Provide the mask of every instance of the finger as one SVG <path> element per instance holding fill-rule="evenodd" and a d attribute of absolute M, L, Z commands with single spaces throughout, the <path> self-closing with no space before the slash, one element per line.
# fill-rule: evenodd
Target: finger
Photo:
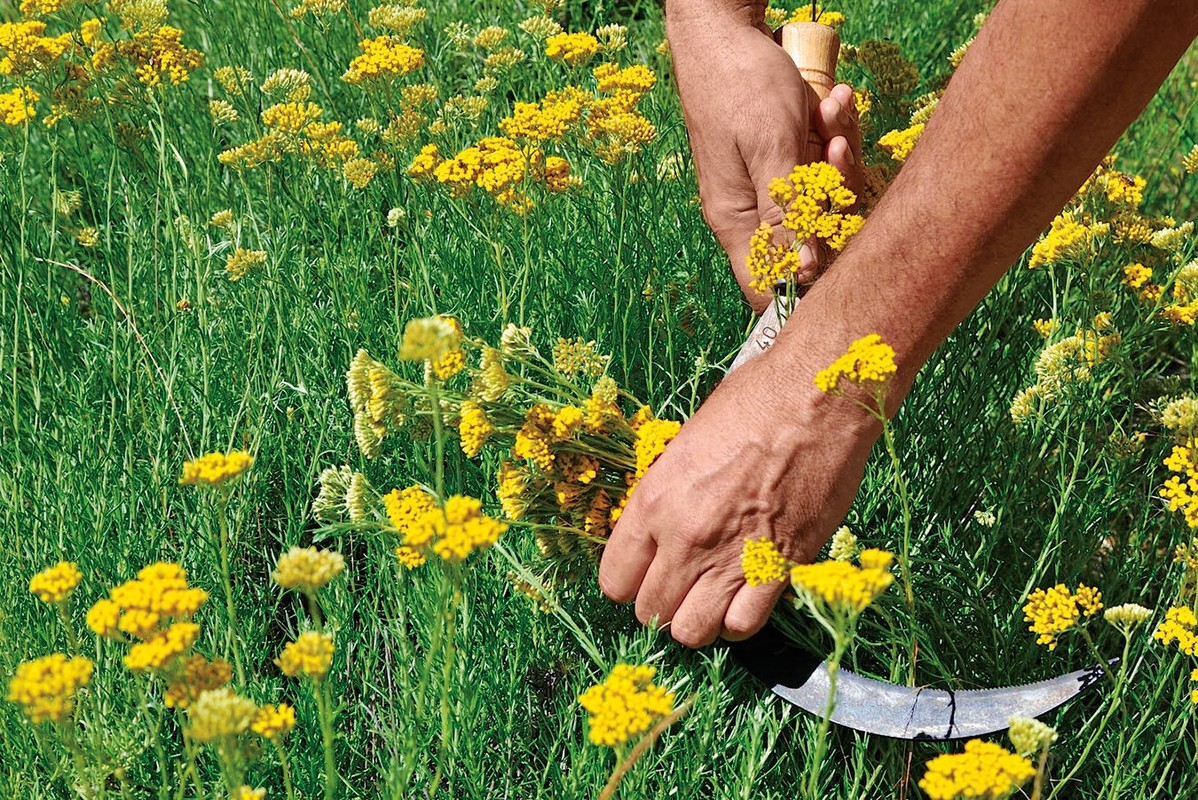
<path fill-rule="evenodd" d="M 786 587 L 786 581 L 779 581 L 774 583 L 757 586 L 743 585 L 730 602 L 723 619 L 721 637 L 730 641 L 740 641 L 756 633 L 763 627 Z"/>
<path fill-rule="evenodd" d="M 813 126 L 824 142 L 829 142 L 837 136 L 844 136 L 859 159 L 861 151 L 861 133 L 856 104 L 851 86 L 844 84 L 838 84 L 831 90 L 830 94 L 819 103 L 813 121 Z"/>
<path fill-rule="evenodd" d="M 636 517 L 631 517 L 626 509 L 605 545 L 600 564 L 598 579 L 601 591 L 613 601 L 621 603 L 630 601 L 636 597 L 656 552 L 655 541 L 644 526 L 639 525 Z"/>
<path fill-rule="evenodd" d="M 641 624 L 648 624 L 652 619 L 656 619 L 659 625 L 664 626 L 672 621 L 676 611 L 694 585 L 696 576 L 684 568 L 680 569 L 677 563 L 671 563 L 672 559 L 667 558 L 663 552 L 659 552 L 645 574 L 636 597 L 636 615 Z"/>
<path fill-rule="evenodd" d="M 739 586 L 743 584 L 743 579 L 739 574 L 723 575 L 712 569 L 700 576 L 674 613 L 670 626 L 670 633 L 675 640 L 687 647 L 696 648 L 711 644 L 721 633 L 728 608 Z"/>
<path fill-rule="evenodd" d="M 844 179 L 844 184 L 860 199 L 864 184 L 864 173 L 861 165 L 846 139 L 842 136 L 837 136 L 830 141 L 826 150 L 826 160 L 840 171 Z"/>

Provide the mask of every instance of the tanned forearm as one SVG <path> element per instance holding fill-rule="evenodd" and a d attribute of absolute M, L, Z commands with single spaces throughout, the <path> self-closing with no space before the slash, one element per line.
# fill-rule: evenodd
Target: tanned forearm
<path fill-rule="evenodd" d="M 804 300 L 776 347 L 775 377 L 810 382 L 811 374 L 836 357 L 853 339 L 877 332 L 899 353 L 900 371 L 893 394 L 896 406 L 921 365 L 1059 211 L 1147 103 L 1198 32 L 1198 5 L 1188 0 L 1002 0 L 995 9 L 949 85 L 918 146 L 854 242 Z"/>

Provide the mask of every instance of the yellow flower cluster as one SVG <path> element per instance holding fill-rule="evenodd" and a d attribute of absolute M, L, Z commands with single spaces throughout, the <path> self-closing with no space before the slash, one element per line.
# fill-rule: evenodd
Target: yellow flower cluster
<path fill-rule="evenodd" d="M 290 10 L 289 16 L 295 19 L 300 19 L 310 14 L 316 17 L 339 13 L 345 9 L 345 0 L 300 0 L 299 4 Z"/>
<path fill-rule="evenodd" d="M 65 655 L 56 653 L 19 665 L 9 685 L 7 700 L 20 705 L 25 713 L 33 723 L 52 722 L 62 722 L 68 719 L 74 711 L 77 691 L 89 682 L 93 671 L 93 664 L 90 660 L 80 657 L 69 658 Z"/>
<path fill-rule="evenodd" d="M 430 550 L 448 562 L 459 563 L 472 553 L 495 544 L 508 526 L 482 513 L 483 504 L 472 497 L 453 495 L 440 507 L 431 497 L 419 498 L 417 491 L 410 489 L 405 492 L 393 493 L 385 498 L 388 514 L 403 539 L 403 546 L 421 553 Z"/>
<path fill-rule="evenodd" d="M 219 688 L 202 692 L 188 710 L 190 725 L 187 731 L 189 737 L 196 742 L 211 743 L 238 736 L 248 730 L 258 711 L 256 704 L 251 700 L 241 696 L 227 688 Z"/>
<path fill-rule="evenodd" d="M 835 615 L 854 617 L 862 612 L 893 583 L 894 577 L 890 571 L 893 560 L 892 553 L 872 548 L 861 551 L 858 557 L 859 567 L 846 561 L 831 560 L 812 564 L 795 564 L 790 567 L 790 580 L 794 589 L 815 605 L 826 609 Z"/>
<path fill-rule="evenodd" d="M 895 351 L 876 334 L 870 334 L 853 342 L 848 348 L 845 354 L 839 357 L 830 365 L 816 374 L 814 381 L 820 391 L 830 394 L 842 394 L 846 388 L 842 383 L 846 381 L 864 389 L 873 390 L 884 385 L 897 371 Z"/>
<path fill-rule="evenodd" d="M 1028 759 L 1012 753 L 999 745 L 974 739 L 966 743 L 963 753 L 938 755 L 927 763 L 927 771 L 918 784 L 931 800 L 1003 800 L 1034 776 L 1037 771 Z"/>
<path fill-rule="evenodd" d="M 186 572 L 175 563 L 156 563 L 140 570 L 137 577 L 112 589 L 108 598 L 99 600 L 89 611 L 86 619 L 88 627 L 99 636 L 120 639 L 124 634 L 139 640 L 131 647 L 124 660 L 127 667 L 133 671 L 162 670 L 170 668 L 178 658 L 186 654 L 198 636 L 199 628 L 191 619 L 208 598 L 206 591 L 188 586 Z"/>
<path fill-rule="evenodd" d="M 1035 755 L 1040 753 L 1056 741 L 1058 737 L 1056 730 L 1042 722 L 1032 718 L 1016 716 L 1009 719 L 1008 737 L 1017 754 L 1024 756 Z"/>
<path fill-rule="evenodd" d="M 1153 634 L 1153 638 L 1167 646 L 1175 643 L 1180 651 L 1184 654 L 1190 656 L 1198 655 L 1198 635 L 1194 632 L 1198 624 L 1198 619 L 1191 608 L 1187 606 L 1176 606 L 1167 610 L 1165 620 L 1159 623 Z"/>
<path fill-rule="evenodd" d="M 29 591 L 47 604 L 59 604 L 67 601 L 82 579 L 82 575 L 76 563 L 71 562 L 61 562 L 33 576 L 29 583 Z"/>
<path fill-rule="evenodd" d="M 745 539 L 741 556 L 741 566 L 748 586 L 758 586 L 785 580 L 787 576 L 788 561 L 770 540 L 763 537 L 756 539 Z"/>
<path fill-rule="evenodd" d="M 1020 392 L 1012 401 L 1010 412 L 1013 422 L 1018 425 L 1024 423 L 1036 413 L 1040 404 L 1055 402 L 1069 386 L 1089 382 L 1092 378 L 1092 368 L 1108 359 L 1122 341 L 1121 334 L 1111 329 L 1110 314 L 1099 314 L 1093 319 L 1091 329 L 1078 329 L 1076 334 L 1047 345 L 1037 359 L 1035 367 L 1037 382 Z"/>
<path fill-rule="evenodd" d="M 1170 454 L 1163 462 L 1172 474 L 1159 491 L 1160 495 L 1168 501 L 1169 511 L 1181 511 L 1189 528 L 1198 528 L 1198 452 L 1198 441 L 1191 437 L 1184 444 L 1174 445 Z"/>
<path fill-rule="evenodd" d="M 283 673 L 291 677 L 306 675 L 316 681 L 321 681 L 327 676 L 335 650 L 333 636 L 328 632 L 305 631 L 293 642 L 288 642 L 275 662 Z"/>
<path fill-rule="evenodd" d="M 364 350 L 358 350 L 346 375 L 346 380 L 350 404 L 354 415 L 354 433 L 359 448 L 366 457 L 372 459 L 378 455 L 383 438 L 389 433 L 402 427 L 406 420 L 407 404 L 406 398 L 399 389 L 399 378 L 392 371 L 374 359 Z"/>
<path fill-rule="evenodd" d="M 386 30 L 396 36 L 402 37 L 407 36 L 414 27 L 427 19 L 428 13 L 427 9 L 418 8 L 411 5 L 393 4 L 386 4 L 372 8 L 368 13 L 368 23 L 371 27 L 381 30 Z"/>
<path fill-rule="evenodd" d="M 267 255 L 265 251 L 248 249 L 237 247 L 226 259 L 225 268 L 228 279 L 233 282 L 240 280 L 247 275 L 251 269 L 265 264 Z"/>
<path fill-rule="evenodd" d="M 925 127 L 925 123 L 916 123 L 905 129 L 893 130 L 880 137 L 877 143 L 879 147 L 888 152 L 892 159 L 898 162 L 905 162 L 914 148 L 922 134 Z"/>
<path fill-rule="evenodd" d="M 486 440 L 495 429 L 481 406 L 474 401 L 468 400 L 462 403 L 460 412 L 459 433 L 461 449 L 467 457 L 473 458 L 477 456 Z"/>
<path fill-rule="evenodd" d="M 435 153 L 422 150 L 418 160 L 434 157 L 432 176 L 440 183 L 449 187 L 455 196 L 465 196 L 474 186 L 492 195 L 498 203 L 522 214 L 531 208 L 531 201 L 519 188 L 526 178 L 534 173 L 534 164 L 529 157 L 541 160 L 541 152 L 534 150 L 526 152 L 512 139 L 501 137 L 486 137 L 473 146 L 465 148 L 450 159 L 436 161 Z M 423 173 L 415 160 L 409 168 L 409 173 L 417 176 Z"/>
<path fill-rule="evenodd" d="M 772 180 L 769 185 L 770 196 L 783 212 L 782 226 L 793 234 L 795 243 L 800 245 L 814 239 L 824 243 L 833 250 L 840 251 L 847 243 L 848 239 L 860 229 L 864 221 L 862 217 L 847 212 L 856 202 L 856 196 L 843 183 L 843 177 L 835 167 L 822 162 L 796 166 L 789 176 Z M 762 223 L 751 239 L 747 267 L 752 278 L 751 285 L 756 292 L 765 293 L 778 283 L 792 277 L 799 264 L 798 256 L 793 247 L 775 244 L 773 231 L 768 223 Z"/>
<path fill-rule="evenodd" d="M 284 702 L 277 705 L 268 704 L 259 708 L 250 726 L 251 730 L 256 734 L 268 740 L 278 741 L 285 737 L 294 727 L 296 723 L 296 713 L 294 707 Z"/>
<path fill-rule="evenodd" d="M 802 4 L 785 20 L 789 23 L 814 22 L 834 28 L 838 28 L 843 25 L 846 19 L 843 13 L 822 8 L 817 9 L 813 18 L 813 10 L 811 5 Z"/>
<path fill-rule="evenodd" d="M 232 800 L 266 800 L 266 788 L 254 788 L 247 786 L 240 786 L 232 796 Z"/>
<path fill-rule="evenodd" d="M 324 587 L 345 569 L 345 559 L 340 553 L 309 547 L 303 548 L 293 546 L 279 558 L 276 568 L 272 573 L 272 578 L 279 586 L 309 593 L 314 592 Z"/>
<path fill-rule="evenodd" d="M 0 74 L 16 76 L 26 75 L 44 70 L 60 58 L 71 47 L 72 37 L 69 32 L 53 37 L 44 36 L 47 24 L 39 20 L 0 23 Z"/>
<path fill-rule="evenodd" d="M 585 63 L 598 53 L 601 47 L 599 40 L 593 35 L 583 32 L 575 33 L 558 33 L 547 38 L 545 53 L 551 59 L 562 61 L 570 66 L 574 66 Z"/>
<path fill-rule="evenodd" d="M 1129 634 L 1131 630 L 1147 621 L 1152 614 L 1152 610 L 1136 603 L 1129 603 L 1107 608 L 1104 612 L 1104 620 L 1125 634 Z"/>
<path fill-rule="evenodd" d="M 1068 258 L 1078 257 L 1086 253 L 1095 239 L 1106 231 L 1105 225 L 1088 223 L 1078 218 L 1077 212 L 1065 211 L 1053 219 L 1048 230 L 1033 246 L 1028 264 L 1029 269 L 1035 269 L 1059 263 Z"/>
<path fill-rule="evenodd" d="M 1101 592 L 1084 584 L 1079 584 L 1076 592 L 1072 592 L 1062 583 L 1053 587 L 1032 592 L 1024 609 L 1025 621 L 1030 623 L 1029 630 L 1038 635 L 1037 643 L 1047 645 L 1049 650 L 1055 650 L 1060 635 L 1076 626 L 1083 617 L 1091 617 L 1103 609 Z"/>
<path fill-rule="evenodd" d="M 1193 326 L 1198 322 L 1198 259 L 1182 267 L 1175 276 L 1172 288 L 1173 302 L 1161 309 L 1161 315 L 1175 324 Z"/>
<path fill-rule="evenodd" d="M 578 702 L 588 712 L 589 738 L 594 745 L 605 746 L 622 745 L 645 734 L 655 723 L 671 714 L 673 710 L 674 695 L 652 682 L 657 670 L 649 665 L 616 664 L 603 683 L 592 686 L 579 696 Z"/>
<path fill-rule="evenodd" d="M 577 578 L 592 562 L 640 478 L 678 430 L 680 423 L 655 419 L 647 407 L 627 419 L 619 404 L 621 392 L 613 378 L 601 375 L 587 391 L 577 382 L 601 374 L 609 361 L 589 342 L 561 339 L 551 360 L 542 355 L 530 340 L 530 330 L 509 324 L 496 347 L 465 336 L 459 325 L 442 317 L 409 322 L 400 356 L 416 358 L 455 356 L 454 369 L 470 372 L 469 390 L 437 383 L 435 408 L 427 379 L 423 386 L 401 378 L 360 352 L 347 372 L 347 384 L 361 451 L 376 456 L 382 435 L 403 425 L 417 424 L 426 432 L 436 407 L 468 457 L 478 456 L 484 448 L 506 449 L 508 457 L 500 464 L 497 492 L 506 519 L 533 522 L 539 547 L 552 566 L 555 577 Z M 431 557 L 456 562 L 493 542 L 502 533 L 503 524 L 482 514 L 480 501 L 459 496 L 441 503 L 418 486 L 378 496 L 363 479 L 359 511 L 352 508 L 349 469 L 322 472 L 320 497 L 314 507 L 326 520 L 347 512 L 352 521 L 375 521 L 385 514 L 401 537 L 396 553 L 402 565 L 414 569 Z M 537 385 L 560 386 L 559 401 L 547 402 Z M 467 355 L 478 353 L 477 367 L 467 364 Z"/>
<path fill-rule="evenodd" d="M 233 450 L 226 453 L 217 451 L 205 455 L 197 459 L 185 462 L 179 484 L 190 485 L 220 485 L 239 476 L 251 467 L 254 461 L 253 456 L 246 452 Z"/>
<path fill-rule="evenodd" d="M 23 124 L 36 118 L 36 110 L 35 105 L 40 98 L 39 94 L 31 89 L 18 87 L 7 92 L 0 93 L 0 118 L 6 125 L 15 126 Z"/>
<path fill-rule="evenodd" d="M 607 368 L 611 357 L 599 353 L 593 340 L 584 342 L 581 338 L 568 339 L 559 337 L 553 348 L 553 356 L 554 368 L 563 375 L 570 376 L 581 375 L 593 378 L 599 378 Z"/>
<path fill-rule="evenodd" d="M 384 35 L 371 39 L 365 39 L 359 42 L 361 54 L 352 59 L 347 70 L 342 76 L 342 80 L 351 84 L 356 84 L 403 76 L 422 66 L 424 61 L 424 52 L 404 43 L 394 36 Z"/>
<path fill-rule="evenodd" d="M 564 89 L 550 92 L 539 102 L 515 102 L 512 115 L 499 122 L 499 128 L 506 136 L 537 142 L 560 138 L 582 119 L 584 112 L 592 98 L 589 94 L 576 87 L 569 86 Z"/>

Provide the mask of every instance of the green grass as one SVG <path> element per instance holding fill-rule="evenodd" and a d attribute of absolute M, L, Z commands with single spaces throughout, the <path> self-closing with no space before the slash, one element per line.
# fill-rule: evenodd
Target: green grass
<path fill-rule="evenodd" d="M 530 325 L 543 349 L 559 335 L 594 339 L 612 358 L 612 374 L 665 417 L 684 418 L 704 399 L 750 323 L 720 250 L 703 225 L 667 59 L 653 52 L 663 29 L 655 2 L 568 3 L 559 18 L 572 31 L 620 21 L 631 28 L 622 63 L 647 62 L 663 79 L 642 104 L 660 133 L 638 156 L 617 167 L 572 152 L 580 190 L 544 200 L 525 218 L 498 210 L 487 198 L 456 199 L 401 174 L 420 143 L 392 150 L 400 167 L 356 191 L 337 174 L 292 163 L 241 173 L 220 166 L 217 153 L 252 136 L 260 97 L 254 92 L 237 127 L 213 129 L 206 100 L 223 97 L 212 70 L 239 63 L 259 80 L 278 67 L 305 68 L 318 77 L 313 98 L 339 121 L 386 115 L 386 99 L 339 81 L 359 38 L 343 16 L 327 26 L 286 20 L 270 2 L 174 3 L 171 20 L 208 59 L 186 84 L 156 93 L 156 104 L 112 103 L 86 121 L 0 129 L 0 574 L 0 676 L 5 684 L 19 663 L 68 646 L 53 613 L 26 591 L 29 576 L 61 559 L 77 561 L 85 577 L 73 603 L 76 626 L 93 601 L 155 559 L 178 561 L 214 597 L 200 613 L 202 652 L 221 654 L 226 620 L 220 587 L 215 503 L 177 480 L 183 461 L 214 449 L 248 448 L 257 462 L 232 498 L 233 570 L 250 681 L 239 689 L 260 702 L 294 702 L 300 720 L 289 746 L 301 796 L 319 797 L 322 760 L 316 709 L 302 684 L 281 674 L 271 661 L 302 625 L 300 605 L 268 578 L 279 552 L 315 542 L 344 552 L 348 570 L 321 599 L 336 640 L 337 762 L 343 797 L 421 797 L 439 768 L 441 798 L 594 797 L 614 766 L 613 753 L 590 745 L 576 696 L 619 660 L 653 660 L 661 680 L 695 703 L 624 779 L 621 797 L 791 798 L 805 776 L 818 722 L 767 696 L 716 648 L 691 653 L 638 624 L 587 581 L 561 595 L 604 663 L 598 663 L 558 617 L 541 614 L 507 582 L 508 562 L 492 551 L 469 568 L 451 682 L 453 734 L 442 749 L 439 708 L 414 706 L 444 587 L 436 571 L 402 572 L 384 536 L 318 527 L 309 512 L 320 470 L 343 463 L 364 471 L 381 490 L 429 479 L 433 446 L 410 438 L 368 463 L 355 448 L 343 374 L 358 347 L 393 365 L 407 318 L 453 313 L 471 334 L 494 341 L 507 321 Z M 915 510 L 913 617 L 894 591 L 868 619 L 852 659 L 868 673 L 904 675 L 892 648 L 913 625 L 921 647 L 919 683 L 966 688 L 1038 680 L 1093 661 L 1076 635 L 1050 654 L 1027 632 L 1020 608 L 1033 588 L 1082 580 L 1102 588 L 1107 602 L 1167 607 L 1182 587 L 1171 549 L 1190 533 L 1157 499 L 1169 437 L 1145 409 L 1157 396 L 1194 391 L 1194 331 L 1159 323 L 1118 284 L 1123 253 L 1105 244 L 1095 259 L 1033 272 L 1016 266 L 929 363 L 897 420 L 897 439 Z M 1188 696 L 1190 661 L 1139 632 L 1132 649 L 1130 688 L 1113 707 L 1096 691 L 1051 716 L 1060 733 L 1050 776 L 1064 778 L 1093 737 L 1096 746 L 1068 783 L 1049 783 L 1059 797 L 1188 797 L 1195 789 L 1196 730 Z M 206 752 L 197 761 L 202 788 L 180 788 L 180 727 L 120 664 L 121 646 L 85 638 L 82 651 L 98 663 L 76 730 L 90 776 L 111 796 L 149 797 L 222 797 L 215 760 Z M 1180 157 L 1195 144 L 1198 55 L 1192 50 L 1118 148 L 1121 167 L 1146 176 L 1148 213 L 1195 216 L 1195 177 L 1180 174 Z M 1035 318 L 1057 316 L 1067 332 L 1109 309 L 1124 340 L 1116 356 L 1041 418 L 1015 428 L 1007 411 L 1012 396 L 1034 380 Z M 981 4 L 885 2 L 844 4 L 846 42 L 891 38 L 919 68 L 925 89 L 938 85 Z M 822 798 L 917 796 L 922 764 L 945 746 L 900 743 L 834 730 Z M 33 728 L 14 705 L 0 702 L 0 797 L 71 798 L 78 767 L 47 727 Z M 427 79 L 448 95 L 468 91 L 483 71 L 478 53 L 454 54 L 441 30 L 453 20 L 515 27 L 534 3 L 436 2 L 415 37 L 428 51 Z M 522 38 L 529 60 L 503 80 L 483 118 L 446 135 L 456 147 L 494 133 L 511 100 L 532 100 L 567 78 Z M 886 455 L 878 449 L 848 522 L 867 544 L 894 549 L 902 533 Z M 267 265 L 234 284 L 223 275 L 228 238 L 205 222 L 226 207 L 240 218 L 239 245 L 268 251 Z M 493 467 L 451 454 L 447 483 L 488 499 Z M 251 783 L 283 797 L 276 758 L 267 752 L 249 771 Z M 81 191 L 82 207 L 68 218 L 53 212 L 53 191 Z M 1117 656 L 1122 639 L 1099 621 L 1091 629 L 1101 652 Z M 1119 455 L 1110 435 L 1149 432 L 1142 450 Z M 535 568 L 535 547 L 516 535 L 506 545 Z M 99 246 L 85 249 L 72 241 L 79 227 L 97 227 Z M 682 155 L 680 177 L 660 178 L 657 165 Z M 407 213 L 394 230 L 384 220 L 393 206 Z M 998 515 L 991 529 L 973 520 L 984 509 Z M 91 16 L 76 5 L 63 18 Z M 118 133 L 140 125 L 141 139 Z"/>

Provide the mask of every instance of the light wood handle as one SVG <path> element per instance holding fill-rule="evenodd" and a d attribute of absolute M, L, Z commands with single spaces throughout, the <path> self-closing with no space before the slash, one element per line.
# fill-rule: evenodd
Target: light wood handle
<path fill-rule="evenodd" d="M 811 22 L 801 22 L 786 24 L 782 30 L 782 46 L 794 62 L 809 89 L 809 107 L 813 115 L 820 101 L 828 96 L 835 83 L 835 72 L 840 49 L 840 38 L 836 31 L 827 25 Z M 809 130 L 807 161 L 823 160 L 823 143 L 812 124 Z"/>

